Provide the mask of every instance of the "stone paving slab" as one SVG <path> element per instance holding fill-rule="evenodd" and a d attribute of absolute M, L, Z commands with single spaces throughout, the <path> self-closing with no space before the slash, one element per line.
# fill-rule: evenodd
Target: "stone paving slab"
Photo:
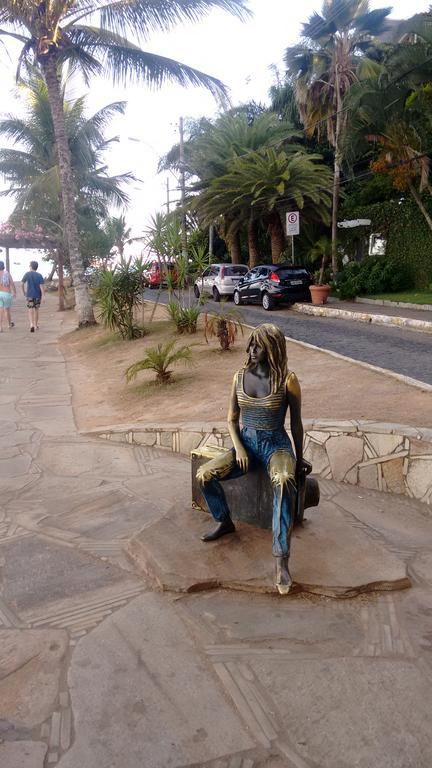
<path fill-rule="evenodd" d="M 43 605 L 60 598 L 64 599 L 75 594 L 84 594 L 103 585 L 117 583 L 125 578 L 122 570 L 83 551 L 62 545 L 58 542 L 51 542 L 38 536 L 26 536 L 12 539 L 2 545 L 1 550 L 3 561 L 3 596 L 6 602 L 19 612 L 36 606 Z M 26 568 L 21 567 L 26 562 Z"/>
<path fill-rule="evenodd" d="M 37 630 L 0 629 L 0 705 L 1 717 L 9 722 L 11 726 L 31 728 L 44 721 L 51 713 L 58 694 L 58 690 L 63 661 L 68 649 L 68 638 L 65 631 L 48 629 Z"/>
<path fill-rule="evenodd" d="M 80 642 L 75 650 L 69 674 L 70 689 L 75 718 L 75 740 L 71 749 L 60 761 L 59 768 L 92 768 L 96 765 L 133 768 L 166 768 L 194 763 L 204 765 L 207 761 L 253 748 L 256 744 L 253 734 L 248 732 L 234 708 L 224 698 L 223 691 L 201 655 L 197 653 L 192 640 L 172 605 L 167 604 L 162 595 L 148 594 L 134 600 L 126 610 L 121 609 Z"/>
<path fill-rule="evenodd" d="M 17 741 L 13 742 L 0 742 L 0 764 L 2 768 L 44 768 L 44 760 L 47 750 L 46 744 L 42 742 L 26 741 Z"/>
<path fill-rule="evenodd" d="M 301 665 L 298 661 L 256 659 L 249 661 L 254 676 L 270 693 L 280 721 L 287 724 L 291 741 L 306 765 L 322 768 L 346 768 L 354 765 L 358 768 L 421 768 L 432 764 L 432 748 L 429 719 L 425 716 L 419 717 L 419 700 L 425 713 L 432 706 L 432 693 L 430 681 L 414 663 L 403 660 L 377 659 L 373 666 L 368 659 L 348 659 L 340 658 L 316 661 L 311 659 Z"/>
<path fill-rule="evenodd" d="M 128 541 L 127 550 L 139 569 L 152 579 L 161 589 L 177 591 L 195 591 L 219 587 L 256 592 L 275 592 L 274 579 L 274 559 L 271 554 L 271 533 L 243 523 L 236 523 L 236 533 L 206 545 L 200 541 L 199 534 L 214 525 L 206 514 L 199 510 L 192 511 L 180 506 Z M 296 528 L 293 534 L 290 568 L 294 583 L 293 592 L 305 592 L 344 598 L 365 592 L 407 588 L 410 584 L 404 563 L 377 541 L 370 541 L 361 527 L 354 526 L 349 518 L 329 500 L 325 500 L 315 509 L 308 510 L 308 519 L 303 528 Z"/>

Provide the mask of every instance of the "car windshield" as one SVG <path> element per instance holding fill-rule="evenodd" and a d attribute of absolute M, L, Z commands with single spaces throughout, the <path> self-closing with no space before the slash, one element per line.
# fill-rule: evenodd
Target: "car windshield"
<path fill-rule="evenodd" d="M 309 276 L 307 271 L 303 268 L 290 267 L 288 268 L 282 268 L 277 270 L 277 275 L 278 273 L 279 278 L 283 279 L 296 278 L 304 278 Z"/>
<path fill-rule="evenodd" d="M 227 276 L 241 276 L 245 275 L 247 271 L 247 267 L 240 265 L 230 265 L 224 267 L 224 275 Z"/>

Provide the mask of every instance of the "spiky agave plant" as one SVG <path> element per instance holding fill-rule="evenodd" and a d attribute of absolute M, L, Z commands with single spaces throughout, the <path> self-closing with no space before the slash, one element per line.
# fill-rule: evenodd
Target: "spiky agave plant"
<path fill-rule="evenodd" d="M 201 310 L 200 304 L 193 304 L 188 307 L 183 306 L 177 301 L 170 301 L 166 306 L 166 310 L 172 322 L 174 323 L 179 334 L 187 333 L 192 334 L 196 333 L 197 329 L 197 323 Z"/>
<path fill-rule="evenodd" d="M 160 344 L 147 350 L 144 358 L 129 366 L 125 372 L 126 379 L 128 383 L 134 379 L 141 370 L 153 370 L 156 374 L 156 381 L 161 384 L 165 384 L 169 382 L 171 378 L 172 372 L 169 367 L 181 363 L 188 365 L 193 365 L 191 346 L 182 346 L 175 349 L 176 339 L 173 339 L 165 344 Z"/>

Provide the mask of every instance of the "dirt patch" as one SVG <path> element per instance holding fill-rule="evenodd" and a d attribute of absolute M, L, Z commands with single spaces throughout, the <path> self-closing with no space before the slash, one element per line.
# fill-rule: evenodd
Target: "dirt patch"
<path fill-rule="evenodd" d="M 155 385 L 153 371 L 142 371 L 133 383 L 127 385 L 124 372 L 129 365 L 143 357 L 146 349 L 167 340 L 174 330 L 163 309 L 159 309 L 146 337 L 132 342 L 124 341 L 99 326 L 66 334 L 61 339 L 61 347 L 66 359 L 73 393 L 73 407 L 78 429 L 83 430 L 115 424 L 145 422 L 172 424 L 194 421 L 210 423 L 225 420 L 232 379 L 235 372 L 244 363 L 244 350 L 248 329 L 231 352 L 220 352 L 216 341 L 206 345 L 200 321 L 197 335 L 178 337 L 178 344 L 193 344 L 194 367 L 175 367 L 173 377 L 173 383 L 165 386 Z M 432 427 L 432 397 L 430 392 L 424 392 L 390 377 L 335 358 L 325 353 L 307 349 L 292 342 L 287 342 L 289 368 L 297 373 L 302 387 L 304 418 L 353 419 L 400 423 L 422 427 Z"/>

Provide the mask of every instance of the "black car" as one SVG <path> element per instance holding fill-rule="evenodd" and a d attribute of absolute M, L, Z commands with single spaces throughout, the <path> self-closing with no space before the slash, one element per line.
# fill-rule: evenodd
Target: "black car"
<path fill-rule="evenodd" d="M 238 282 L 233 296 L 236 306 L 245 303 L 261 303 L 264 309 L 270 310 L 278 303 L 294 303 L 298 301 L 311 301 L 309 287 L 313 282 L 311 275 L 305 267 L 288 264 L 274 264 L 272 265 L 260 265 L 253 268 Z"/>

